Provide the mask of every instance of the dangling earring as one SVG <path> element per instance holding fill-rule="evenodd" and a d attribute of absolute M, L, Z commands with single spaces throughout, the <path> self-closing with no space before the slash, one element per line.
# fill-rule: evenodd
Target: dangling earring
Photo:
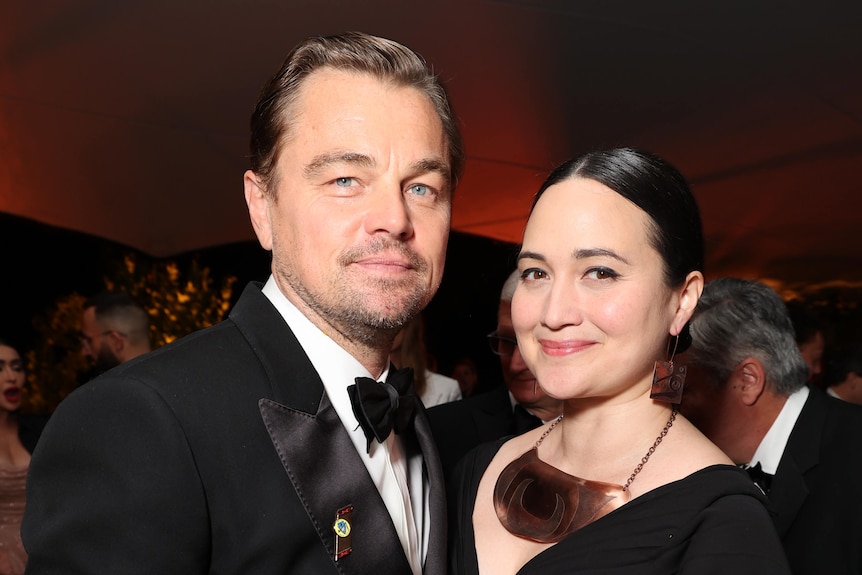
<path fill-rule="evenodd" d="M 537 379 L 534 378 L 534 385 L 533 394 L 535 398 L 537 391 Z"/>
<path fill-rule="evenodd" d="M 673 352 L 670 351 L 670 341 L 668 341 L 668 351 L 671 355 L 667 361 L 656 361 L 655 364 L 653 382 L 650 397 L 658 401 L 674 404 L 678 404 L 681 402 L 683 387 L 687 369 L 686 366 L 682 365 L 675 368 L 673 360 L 679 341 L 679 337 L 678 335 L 674 336 Z"/>

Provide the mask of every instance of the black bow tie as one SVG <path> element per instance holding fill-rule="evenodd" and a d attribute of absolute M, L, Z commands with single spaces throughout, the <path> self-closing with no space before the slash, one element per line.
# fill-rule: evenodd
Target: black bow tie
<path fill-rule="evenodd" d="M 753 466 L 748 466 L 744 468 L 751 478 L 752 480 L 765 494 L 769 492 L 773 475 L 765 472 L 762 470 L 760 461 Z"/>
<path fill-rule="evenodd" d="M 371 378 L 365 377 L 355 377 L 355 384 L 348 386 L 347 390 L 352 404 L 353 411 L 367 439 L 367 450 L 370 451 L 371 442 L 375 439 L 380 443 L 384 442 L 393 429 L 399 435 L 412 428 L 418 398 L 413 391 L 413 368 L 407 368 L 399 370 L 391 370 L 386 383 L 381 383 Z"/>

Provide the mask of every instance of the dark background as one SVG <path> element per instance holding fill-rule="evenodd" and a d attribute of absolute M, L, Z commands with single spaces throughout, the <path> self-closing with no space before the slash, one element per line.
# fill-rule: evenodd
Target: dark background
<path fill-rule="evenodd" d="M 139 262 L 160 261 L 135 249 L 86 234 L 55 227 L 0 212 L 0 236 L 6 249 L 3 261 L 2 299 L 5 303 L 0 322 L 0 337 L 10 340 L 25 350 L 37 347 L 39 335 L 31 323 L 36 314 L 44 314 L 59 298 L 75 293 L 87 297 L 103 289 L 103 278 L 114 270 L 126 254 L 134 254 Z M 464 355 L 471 357 L 480 366 L 480 388 L 487 388 L 500 381 L 499 363 L 487 346 L 485 335 L 495 328 L 500 288 L 515 264 L 517 245 L 468 234 L 451 232 L 443 282 L 437 294 L 424 312 L 428 348 L 438 362 L 438 371 L 448 375 L 454 362 Z M 196 250 L 163 259 L 176 262 L 182 272 L 194 260 L 210 269 L 217 284 L 225 277 L 234 276 L 233 304 L 249 281 L 265 281 L 269 275 L 270 255 L 255 240 Z"/>

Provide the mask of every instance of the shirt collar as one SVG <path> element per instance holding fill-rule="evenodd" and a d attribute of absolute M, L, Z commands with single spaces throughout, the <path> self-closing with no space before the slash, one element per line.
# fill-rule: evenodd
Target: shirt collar
<path fill-rule="evenodd" d="M 770 474 L 775 474 L 791 433 L 809 395 L 810 391 L 808 386 L 804 386 L 788 397 L 778 416 L 762 440 L 754 454 L 750 463 L 752 466 L 759 462 L 763 471 Z"/>

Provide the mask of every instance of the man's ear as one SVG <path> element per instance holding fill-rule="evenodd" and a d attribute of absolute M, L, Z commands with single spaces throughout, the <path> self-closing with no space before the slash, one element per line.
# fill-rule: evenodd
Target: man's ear
<path fill-rule="evenodd" d="M 691 317 L 696 307 L 702 293 L 704 286 L 704 278 L 701 272 L 697 271 L 692 271 L 687 276 L 681 290 L 677 293 L 675 314 L 670 329 L 670 335 L 677 335 L 681 333 L 686 323 Z"/>
<path fill-rule="evenodd" d="M 117 331 L 109 331 L 106 335 L 107 340 L 111 350 L 116 357 L 121 357 L 124 349 L 127 343 L 126 337 Z"/>
<path fill-rule="evenodd" d="M 750 406 L 756 404 L 766 389 L 766 377 L 765 370 L 762 364 L 758 359 L 751 357 L 746 357 L 736 368 L 732 376 L 732 382 L 733 388 L 745 405 Z"/>
<path fill-rule="evenodd" d="M 244 174 L 243 180 L 244 184 L 244 193 L 252 225 L 261 246 L 266 250 L 272 250 L 272 231 L 270 215 L 270 201 L 259 175 L 248 169 Z"/>

